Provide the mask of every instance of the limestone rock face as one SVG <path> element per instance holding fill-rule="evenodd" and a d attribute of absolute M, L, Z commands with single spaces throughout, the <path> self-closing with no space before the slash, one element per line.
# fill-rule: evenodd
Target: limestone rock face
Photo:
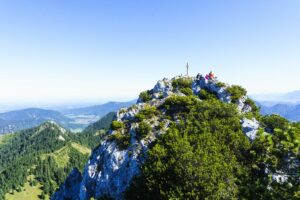
<path fill-rule="evenodd" d="M 123 150 L 119 150 L 114 142 L 103 141 L 99 148 L 95 149 L 85 168 L 83 173 L 84 175 L 79 194 L 80 199 L 90 199 L 92 196 L 97 198 L 106 195 L 116 199 L 122 199 L 122 194 L 128 186 L 132 178 L 139 173 L 139 157 L 142 149 L 135 148 L 135 145 L 129 149 Z"/>
<path fill-rule="evenodd" d="M 135 120 L 135 116 L 147 106 L 153 106 L 157 108 L 164 103 L 165 99 L 172 95 L 185 96 L 177 89 L 172 87 L 172 83 L 175 79 L 184 78 L 179 76 L 172 79 L 165 79 L 158 81 L 154 88 L 148 91 L 151 96 L 151 100 L 146 102 L 139 98 L 136 104 L 128 108 L 119 109 L 116 121 L 125 122 L 131 121 L 126 127 L 127 132 L 130 136 L 130 145 L 125 148 L 119 148 L 115 141 L 110 139 L 110 136 L 117 134 L 125 135 L 124 130 L 120 132 L 113 130 L 109 130 L 106 137 L 97 148 L 94 149 L 86 165 L 82 174 L 82 180 L 79 171 L 72 172 L 66 181 L 55 194 L 51 200 L 59 200 L 65 197 L 70 197 L 74 199 L 86 200 L 92 197 L 97 198 L 108 196 L 117 199 L 123 199 L 123 193 L 128 187 L 133 177 L 141 173 L 139 168 L 146 158 L 145 156 L 149 146 L 156 138 L 165 133 L 169 126 L 170 120 L 162 121 L 159 117 L 155 116 L 147 121 L 151 129 L 150 133 L 144 138 L 140 140 L 136 140 L 136 129 L 139 125 Z M 191 88 L 195 96 L 198 95 L 202 88 L 214 93 L 220 100 L 226 103 L 231 103 L 230 95 L 226 89 L 227 85 L 221 87 L 218 80 L 208 80 L 189 77 L 191 80 Z M 252 121 L 244 118 L 241 122 L 244 132 L 250 139 L 254 138 L 258 127 L 257 121 Z M 242 112 L 249 112 L 250 109 L 244 107 L 245 98 L 239 101 L 237 105 L 238 109 Z M 163 124 L 161 129 L 157 130 L 158 124 Z M 74 187 L 67 184 L 74 182 Z M 164 114 L 163 110 L 160 111 Z"/>
<path fill-rule="evenodd" d="M 158 81 L 156 85 L 155 85 L 153 89 L 153 93 L 164 93 L 172 90 L 173 86 L 172 88 L 172 84 L 171 81 L 165 78 L 162 80 Z"/>

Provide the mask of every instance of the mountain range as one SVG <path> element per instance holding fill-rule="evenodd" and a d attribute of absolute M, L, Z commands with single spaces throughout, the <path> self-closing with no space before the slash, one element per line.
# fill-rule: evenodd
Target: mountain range
<path fill-rule="evenodd" d="M 257 101 L 262 103 L 266 105 L 283 104 L 300 104 L 300 90 L 298 90 L 294 91 L 285 93 L 269 94 L 268 93 L 262 94 L 254 94 L 250 96 Z"/>
<path fill-rule="evenodd" d="M 100 105 L 71 109 L 60 110 L 58 111 L 45 109 L 35 108 L 31 108 L 19 110 L 0 113 L 0 134 L 11 133 L 20 130 L 37 126 L 47 121 L 53 121 L 65 128 L 77 132 L 82 130 L 91 124 L 97 121 L 106 114 L 110 112 L 115 112 L 119 109 L 123 107 L 127 107 L 133 104 L 134 100 L 129 102 L 110 102 Z"/>
<path fill-rule="evenodd" d="M 109 102 L 104 104 L 91 106 L 85 107 L 76 108 L 70 109 L 61 109 L 60 112 L 65 115 L 94 115 L 100 117 L 104 116 L 105 115 L 110 112 L 114 112 L 118 110 L 123 107 L 128 107 L 132 105 L 137 101 L 135 100 L 131 100 L 133 101 L 123 102 Z"/>
<path fill-rule="evenodd" d="M 291 121 L 300 121 L 300 104 L 295 105 L 291 104 L 278 104 L 272 105 L 270 106 L 258 103 L 257 104 L 261 109 L 261 113 L 264 115 L 277 114 L 282 116 L 286 118 Z"/>
<path fill-rule="evenodd" d="M 9 133 L 11 133 L 20 130 L 33 127 L 39 125 L 44 122 L 47 121 L 54 121 L 60 124 L 65 127 L 69 127 L 68 126 L 72 120 L 66 117 L 57 111 L 41 109 L 37 108 L 30 108 L 16 111 L 12 111 L 0 114 L 0 134 Z"/>
<path fill-rule="evenodd" d="M 279 94 L 269 94 L 251 95 L 255 100 L 257 105 L 261 108 L 261 114 L 265 115 L 276 114 L 280 115 L 286 118 L 291 121 L 300 121 L 300 90 Z"/>

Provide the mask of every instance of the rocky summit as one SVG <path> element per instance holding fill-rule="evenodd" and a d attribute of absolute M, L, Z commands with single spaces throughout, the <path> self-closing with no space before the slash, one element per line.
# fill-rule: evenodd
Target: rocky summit
<path fill-rule="evenodd" d="M 65 182 L 52 197 L 51 200 L 72 199 L 76 199 L 85 200 L 93 198 L 108 197 L 115 199 L 124 199 L 123 194 L 129 187 L 134 177 L 138 176 L 141 172 L 141 166 L 147 159 L 147 153 L 153 143 L 160 137 L 166 133 L 172 124 L 179 124 L 181 119 L 176 116 L 170 117 L 164 117 L 173 109 L 177 109 L 176 105 L 172 105 L 167 108 L 164 104 L 169 98 L 190 96 L 197 101 L 202 101 L 211 95 L 223 103 L 235 105 L 237 112 L 241 115 L 240 124 L 242 131 L 250 142 L 254 141 L 257 135 L 260 125 L 254 113 L 254 103 L 246 96 L 246 92 L 242 87 L 226 84 L 213 77 L 205 78 L 200 75 L 196 77 L 178 76 L 171 79 L 165 78 L 157 82 L 153 89 L 141 93 L 136 104 L 128 108 L 123 108 L 118 111 L 116 118 L 113 122 L 105 138 L 98 147 L 94 149 L 86 165 L 82 174 L 77 170 L 73 170 Z M 278 178 L 274 173 L 274 179 Z"/>

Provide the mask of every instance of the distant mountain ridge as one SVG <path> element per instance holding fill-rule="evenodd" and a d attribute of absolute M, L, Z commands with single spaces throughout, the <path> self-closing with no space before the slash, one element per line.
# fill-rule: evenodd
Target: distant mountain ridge
<path fill-rule="evenodd" d="M 257 101 L 262 102 L 264 102 L 264 104 L 268 104 L 272 105 L 281 103 L 282 104 L 300 104 L 300 90 L 296 90 L 291 92 L 286 93 L 270 94 L 256 94 L 250 95 L 251 97 Z"/>
<path fill-rule="evenodd" d="M 256 100 L 256 104 L 261 108 L 261 114 L 264 115 L 277 114 L 282 116 L 286 118 L 291 121 L 300 121 L 300 90 L 295 90 L 297 91 L 294 91 L 282 94 L 266 94 L 252 95 L 252 97 Z"/>
<path fill-rule="evenodd" d="M 41 124 L 44 122 L 49 121 L 53 121 L 65 127 L 71 122 L 71 120 L 60 113 L 56 111 L 36 108 L 29 108 L 27 109 L 20 110 L 14 111 L 12 111 L 0 114 L 0 134 L 9 133 L 24 129 L 33 127 Z"/>
<path fill-rule="evenodd" d="M 300 90 L 295 90 L 297 91 L 294 91 L 284 94 L 279 97 L 280 100 L 286 102 L 291 102 L 300 103 Z"/>
<path fill-rule="evenodd" d="M 115 112 L 121 108 L 130 106 L 136 102 L 135 101 L 123 102 L 109 102 L 104 104 L 92 106 L 73 109 L 67 109 L 60 111 L 51 110 L 47 109 L 34 108 L 30 108 L 2 113 L 0 113 L 0 135 L 3 134 L 15 132 L 20 130 L 34 127 L 39 125 L 47 121 L 53 121 L 66 128 L 77 132 L 82 130 L 91 124 L 97 122 L 102 117 L 111 112 Z"/>
<path fill-rule="evenodd" d="M 109 102 L 101 105 L 97 105 L 85 107 L 70 109 L 62 110 L 61 113 L 68 115 L 68 114 L 79 115 L 96 115 L 101 117 L 105 115 L 110 112 L 115 112 L 121 108 L 124 107 L 128 107 L 132 105 L 137 101 L 135 100 L 131 100 L 133 101 L 125 102 Z"/>
<path fill-rule="evenodd" d="M 284 104 L 277 104 L 272 106 L 268 106 L 261 104 L 258 105 L 261 107 L 261 114 L 265 115 L 268 114 L 278 114 L 290 120 L 291 121 L 300 121 L 300 104 L 296 105 Z"/>

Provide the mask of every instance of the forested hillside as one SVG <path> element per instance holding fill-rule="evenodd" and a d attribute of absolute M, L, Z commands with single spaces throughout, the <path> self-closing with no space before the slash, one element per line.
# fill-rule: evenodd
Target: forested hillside
<path fill-rule="evenodd" d="M 4 135 L 0 137 L 0 199 L 16 199 L 20 198 L 39 199 L 49 199 L 50 196 L 64 180 L 70 171 L 75 167 L 82 170 L 92 149 L 99 144 L 105 132 L 105 128 L 110 125 L 112 119 L 109 116 L 104 118 L 104 121 L 99 121 L 97 126 L 90 130 L 80 133 L 72 133 L 61 127 L 57 124 L 53 122 L 47 122 L 37 127 L 25 130 L 12 134 Z"/>

